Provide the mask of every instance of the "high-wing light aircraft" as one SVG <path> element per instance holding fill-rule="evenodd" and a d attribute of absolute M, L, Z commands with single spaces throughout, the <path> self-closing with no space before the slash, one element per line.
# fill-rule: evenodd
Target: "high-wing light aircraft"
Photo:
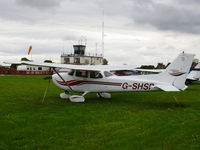
<path fill-rule="evenodd" d="M 68 99 L 73 102 L 84 102 L 85 100 L 84 96 L 89 93 L 93 92 L 97 93 L 98 97 L 105 98 L 111 98 L 111 94 L 106 92 L 116 92 L 139 91 L 152 91 L 156 90 L 171 91 L 177 91 L 184 90 L 188 87 L 185 85 L 185 81 L 194 57 L 194 55 L 192 54 L 181 53 L 164 71 L 159 74 L 150 75 L 130 76 L 117 76 L 110 73 L 109 70 L 117 70 L 118 67 L 115 68 L 111 66 L 97 65 L 98 66 L 78 65 L 57 64 L 51 63 L 38 63 L 25 61 L 19 62 L 5 62 L 8 63 L 20 65 L 28 65 L 41 66 L 53 68 L 56 73 L 52 77 L 54 84 L 58 87 L 64 90 L 65 92 L 60 94 L 60 98 Z M 71 69 L 71 71 L 67 73 L 58 73 L 56 69 L 57 68 Z M 69 91 L 79 92 L 84 94 L 81 95 L 70 95 Z M 131 68 L 128 66 L 124 66 L 119 68 L 124 70 Z"/>
<path fill-rule="evenodd" d="M 191 83 L 193 81 L 198 81 L 200 78 L 200 62 L 192 69 L 191 69 L 187 77 L 186 81 L 189 83 Z"/>

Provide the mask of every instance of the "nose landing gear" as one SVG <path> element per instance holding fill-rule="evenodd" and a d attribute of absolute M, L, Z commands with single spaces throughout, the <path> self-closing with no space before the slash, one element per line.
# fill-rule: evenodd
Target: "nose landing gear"
<path fill-rule="evenodd" d="M 60 98 L 64 99 L 68 99 L 72 102 L 84 102 L 85 100 L 84 96 L 88 93 L 90 92 L 87 91 L 85 92 L 81 95 L 71 95 L 65 92 L 66 93 L 61 93 L 60 96 Z"/>

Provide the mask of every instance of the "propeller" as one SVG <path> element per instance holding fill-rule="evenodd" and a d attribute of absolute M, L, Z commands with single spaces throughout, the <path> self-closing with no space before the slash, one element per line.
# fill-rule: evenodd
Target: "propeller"
<path fill-rule="evenodd" d="M 51 82 L 50 82 L 52 78 L 52 76 L 50 76 L 42 78 L 45 80 L 48 80 L 48 83 L 43 96 L 42 103 L 44 102 L 47 92 Z M 71 87 L 64 79 L 59 73 L 60 72 L 56 72 L 58 71 L 54 68 L 53 69 L 56 73 L 63 81 L 69 88 L 72 92 L 73 90 Z M 69 93 L 69 91 L 65 90 L 66 93 Z M 50 69 L 51 69 L 51 68 L 50 67 Z"/>
<path fill-rule="evenodd" d="M 52 78 L 52 76 L 48 76 L 43 78 L 45 80 L 51 80 Z"/>

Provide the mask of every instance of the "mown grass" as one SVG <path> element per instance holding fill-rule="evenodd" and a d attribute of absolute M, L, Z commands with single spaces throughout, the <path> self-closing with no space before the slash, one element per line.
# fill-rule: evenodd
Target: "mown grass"
<path fill-rule="evenodd" d="M 51 84 L 43 104 L 42 99 L 44 91 L 47 85 L 47 81 L 43 80 L 43 76 L 0 76 L 0 149 L 5 150 L 42 150 L 46 149 L 55 150 L 106 150 L 134 150 L 132 149 L 140 150 L 144 149 L 153 150 L 167 150 L 200 149 L 200 81 L 188 86 L 190 87 L 184 92 L 142 92 L 112 93 L 112 99 L 108 100 L 97 99 L 95 94 L 90 94 L 86 95 L 86 103 L 72 103 L 67 100 L 61 100 L 58 95 L 63 91 Z"/>

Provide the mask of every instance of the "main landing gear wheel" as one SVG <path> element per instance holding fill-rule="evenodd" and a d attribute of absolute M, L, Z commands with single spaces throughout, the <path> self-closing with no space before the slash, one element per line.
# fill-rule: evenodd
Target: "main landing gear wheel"
<path fill-rule="evenodd" d="M 97 97 L 106 99 L 110 99 L 111 98 L 111 94 L 110 93 L 100 92 L 98 94 L 97 92 Z"/>

